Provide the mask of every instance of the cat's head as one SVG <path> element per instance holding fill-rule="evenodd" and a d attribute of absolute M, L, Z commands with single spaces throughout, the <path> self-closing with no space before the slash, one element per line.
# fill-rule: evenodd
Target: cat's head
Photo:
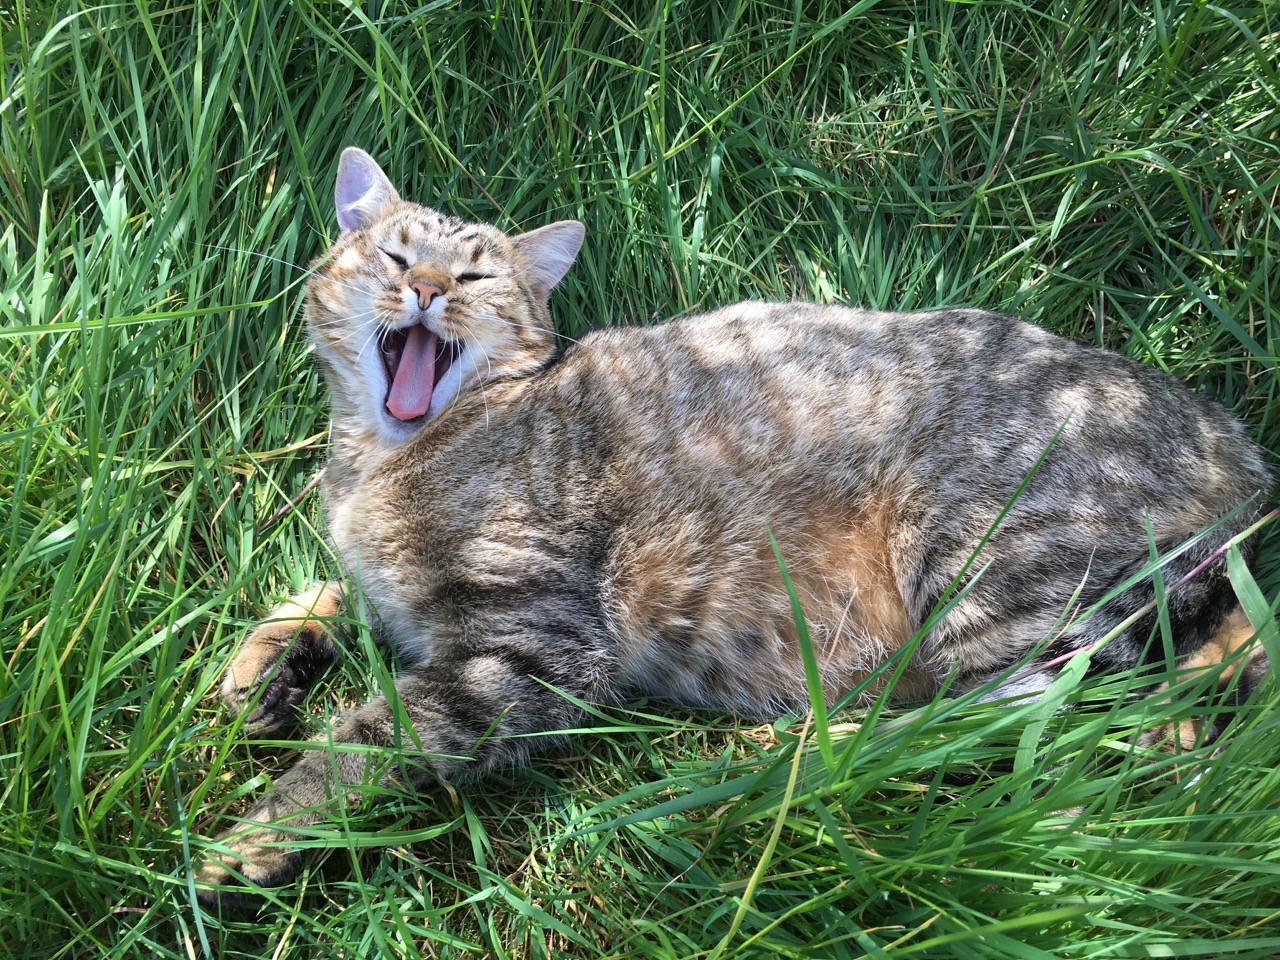
<path fill-rule="evenodd" d="M 460 395 L 482 387 L 485 380 L 537 369 L 555 353 L 555 342 L 546 300 L 572 264 L 585 236 L 582 223 L 566 220 L 512 237 L 489 225 L 468 223 L 402 199 L 377 163 L 362 150 L 347 147 L 341 156 L 334 193 L 340 237 L 320 261 L 309 281 L 306 300 L 308 328 L 329 379 L 336 425 L 390 444 L 406 440 L 439 415 Z"/>

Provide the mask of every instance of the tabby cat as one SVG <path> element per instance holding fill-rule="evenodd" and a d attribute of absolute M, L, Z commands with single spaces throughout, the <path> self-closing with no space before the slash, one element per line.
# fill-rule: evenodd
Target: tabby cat
<path fill-rule="evenodd" d="M 296 871 L 300 855 L 288 842 L 371 777 L 413 786 L 478 778 L 499 765 L 514 765 L 585 718 L 577 702 L 613 703 L 635 694 L 766 717 L 808 703 L 794 622 L 769 535 L 775 536 L 816 642 L 827 700 L 838 700 L 911 639 L 931 612 L 961 584 L 968 591 L 921 639 L 894 695 L 921 698 L 1006 678 L 990 697 L 1031 697 L 1050 682 L 1063 652 L 1087 647 L 1154 598 L 1150 577 L 1108 601 L 1106 595 L 1149 563 L 1151 547 L 1171 555 L 1162 577 L 1172 585 L 1257 519 L 1271 483 L 1262 455 L 1230 415 L 1157 371 L 1004 316 L 970 308 L 908 315 L 796 303 L 745 303 L 653 327 L 599 330 L 559 350 L 546 301 L 577 255 L 585 228 L 569 220 L 513 236 L 402 200 L 374 159 L 354 147 L 342 153 L 335 193 L 340 236 L 309 278 L 307 323 L 332 394 L 332 437 L 324 484 L 332 542 L 408 669 L 396 684 L 398 706 L 378 698 L 351 712 L 298 760 L 219 842 L 198 875 L 213 899 L 228 883 L 281 884 Z M 329 622 L 344 606 L 344 586 L 330 582 L 285 603 L 246 638 L 227 671 L 222 696 L 258 732 L 281 727 L 338 649 Z M 1191 666 L 1219 661 L 1254 636 L 1217 558 L 1168 597 L 1176 651 Z M 1092 658 L 1098 669 L 1129 670 L 1164 655 L 1149 612 Z M 1267 666 L 1257 654 L 1239 674 L 1244 693 Z M 1046 668 L 1013 670 L 1028 657 Z"/>

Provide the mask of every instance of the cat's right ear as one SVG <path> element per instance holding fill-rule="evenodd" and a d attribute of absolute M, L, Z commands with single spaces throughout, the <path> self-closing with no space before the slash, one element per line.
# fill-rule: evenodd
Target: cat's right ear
<path fill-rule="evenodd" d="M 585 226 L 577 221 L 567 220 L 553 223 L 511 238 L 529 266 L 528 279 L 537 296 L 545 303 L 548 299 L 552 290 L 564 276 L 575 261 L 585 235 Z"/>
<path fill-rule="evenodd" d="M 399 195 L 377 162 L 367 152 L 355 147 L 347 147 L 341 154 L 335 186 L 335 203 L 338 223 L 342 232 L 363 229 L 375 222 L 384 208 L 399 199 Z"/>

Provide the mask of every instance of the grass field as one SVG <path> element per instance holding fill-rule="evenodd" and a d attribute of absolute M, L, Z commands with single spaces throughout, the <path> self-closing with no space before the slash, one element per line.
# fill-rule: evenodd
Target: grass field
<path fill-rule="evenodd" d="M 216 705 L 216 683 L 243 630 L 279 597 L 333 570 L 315 493 L 300 498 L 324 460 L 326 397 L 301 331 L 305 264 L 336 234 L 330 192 L 339 149 L 353 143 L 372 151 L 408 196 L 512 230 L 576 216 L 589 226 L 582 259 L 552 303 L 563 332 L 661 317 L 746 298 L 814 298 L 907 309 L 961 303 L 1002 309 L 1166 369 L 1234 409 L 1268 450 L 1280 452 L 1276 370 L 1280 325 L 1280 6 L 1241 2 L 738 2 L 365 3 L 28 4 L 0 5 L 0 957 L 978 958 L 1280 957 L 1280 712 L 1258 706 L 1220 747 L 1144 761 L 1131 750 L 1132 730 L 1192 708 L 1128 694 L 1124 678 L 1077 684 L 1074 665 L 1041 703 L 1015 708 L 942 700 L 907 714 L 741 721 L 648 703 L 606 714 L 574 748 L 479 791 L 386 797 L 339 822 L 299 883 L 273 893 L 262 912 L 199 912 L 189 869 L 201 846 L 290 760 L 287 743 L 251 741 Z M 312 726 L 378 689 L 393 669 L 358 629 L 352 655 L 311 696 Z M 1280 537 L 1269 537 L 1255 577 L 1234 571 L 1241 598 L 1263 620 L 1280 595 Z"/>

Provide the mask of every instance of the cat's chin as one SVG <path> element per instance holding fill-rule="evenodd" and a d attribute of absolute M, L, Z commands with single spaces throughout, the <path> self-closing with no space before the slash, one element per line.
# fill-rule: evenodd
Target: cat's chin
<path fill-rule="evenodd" d="M 411 433 L 416 433 L 422 426 L 426 424 L 431 417 L 430 413 L 425 413 L 415 417 L 410 418 L 406 418 L 395 415 L 388 410 L 387 414 L 395 425 L 404 429 Z"/>
<path fill-rule="evenodd" d="M 434 419 L 435 412 L 430 410 L 423 415 L 407 420 L 399 419 L 383 406 L 378 417 L 377 431 L 383 441 L 393 445 L 408 441 L 421 432 L 424 427 Z"/>

